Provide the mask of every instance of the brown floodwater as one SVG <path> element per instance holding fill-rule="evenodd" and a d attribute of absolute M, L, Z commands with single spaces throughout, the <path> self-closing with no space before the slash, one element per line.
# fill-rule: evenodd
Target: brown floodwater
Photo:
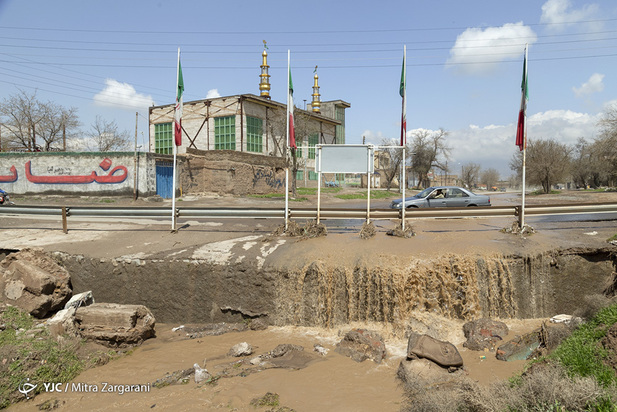
<path fill-rule="evenodd" d="M 38 410 L 37 405 L 49 400 L 58 400 L 61 411 L 158 410 L 190 411 L 198 410 L 252 411 L 268 409 L 252 407 L 249 402 L 270 392 L 279 394 L 280 404 L 300 412 L 345 411 L 399 411 L 404 402 L 403 390 L 396 378 L 396 371 L 406 352 L 406 339 L 393 337 L 388 328 L 377 324 L 362 324 L 346 325 L 345 330 L 301 327 L 271 327 L 264 331 L 233 332 L 222 335 L 188 339 L 184 330 L 172 331 L 173 327 L 179 325 L 157 324 L 157 338 L 149 340 L 128 354 L 105 365 L 85 371 L 70 384 L 61 387 L 67 391 L 60 393 L 42 393 L 32 400 L 15 405 L 8 410 L 15 411 Z M 196 362 L 215 375 L 225 370 L 232 373 L 240 366 L 233 366 L 238 360 L 227 355 L 230 348 L 241 341 L 253 345 L 254 353 L 250 358 L 270 351 L 280 344 L 289 343 L 304 346 L 304 352 L 299 361 L 287 363 L 288 368 L 267 369 L 244 376 L 222 377 L 214 384 L 196 384 L 193 379 L 187 383 L 157 388 L 150 386 L 148 391 L 134 393 L 102 392 L 104 385 L 134 385 L 151 383 L 171 372 L 191 368 Z M 436 324 L 440 322 L 450 328 L 444 335 L 457 346 L 463 357 L 468 377 L 485 385 L 509 377 L 524 367 L 525 361 L 505 362 L 496 360 L 493 352 L 476 352 L 463 349 L 462 322 L 434 320 Z M 370 361 L 358 363 L 335 352 L 335 345 L 352 326 L 378 330 L 386 339 L 388 356 L 380 365 Z M 541 320 L 505 321 L 511 328 L 507 340 L 517 334 L 526 332 L 539 325 Z M 314 344 L 319 344 L 330 350 L 325 357 L 313 351 Z"/>

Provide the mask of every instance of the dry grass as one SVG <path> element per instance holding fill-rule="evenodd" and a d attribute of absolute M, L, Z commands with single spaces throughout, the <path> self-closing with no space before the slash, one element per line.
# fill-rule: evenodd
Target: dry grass
<path fill-rule="evenodd" d="M 466 378 L 460 381 L 456 386 L 450 387 L 421 388 L 406 385 L 406 401 L 402 411 L 409 412 L 425 412 L 467 411 L 472 412 L 514 411 L 523 412 L 552 411 L 559 412 L 564 411 L 613 410 L 611 405 L 617 397 L 617 390 L 613 388 L 603 388 L 591 377 L 568 377 L 564 368 L 556 364 L 538 363 L 516 380 L 498 382 L 485 388 Z"/>

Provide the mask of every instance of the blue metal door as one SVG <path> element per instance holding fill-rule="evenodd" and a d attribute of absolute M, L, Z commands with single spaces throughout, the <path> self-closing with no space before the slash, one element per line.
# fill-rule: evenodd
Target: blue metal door
<path fill-rule="evenodd" d="M 169 162 L 156 162 L 156 193 L 163 198 L 168 199 L 172 197 L 173 187 L 173 164 Z"/>

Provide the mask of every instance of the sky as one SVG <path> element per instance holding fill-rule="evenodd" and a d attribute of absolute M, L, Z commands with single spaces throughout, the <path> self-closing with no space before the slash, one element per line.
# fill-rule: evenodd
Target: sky
<path fill-rule="evenodd" d="M 617 3 L 613 0 L 521 0 L 514 2 L 481 0 L 397 1 L 335 0 L 294 1 L 262 0 L 191 1 L 115 0 L 0 0 L 0 101 L 23 91 L 36 94 L 38 99 L 77 108 L 83 131 L 90 129 L 97 115 L 134 135 L 137 111 L 138 144 L 145 147 L 148 136 L 148 106 L 171 104 L 175 101 L 177 51 L 180 47 L 184 81 L 184 101 L 249 93 L 259 95 L 259 78 L 263 41 L 267 41 L 273 100 L 286 102 L 287 54 L 290 50 L 295 102 L 300 107 L 311 101 L 314 69 L 316 65 L 322 100 L 344 100 L 352 105 L 346 112 L 346 143 L 381 143 L 383 139 L 400 138 L 401 99 L 399 89 L 404 45 L 407 49 L 407 118 L 408 142 L 417 130 L 447 130 L 448 166 L 453 175 L 470 162 L 497 169 L 504 180 L 512 174 L 508 162 L 519 149 L 515 145 L 516 122 L 521 102 L 521 84 L 525 44 L 528 44 L 529 101 L 527 107 L 529 139 L 554 139 L 572 146 L 581 137 L 590 141 L 598 137 L 598 122 L 607 106 L 617 103 L 617 80 L 610 68 L 617 66 Z"/>

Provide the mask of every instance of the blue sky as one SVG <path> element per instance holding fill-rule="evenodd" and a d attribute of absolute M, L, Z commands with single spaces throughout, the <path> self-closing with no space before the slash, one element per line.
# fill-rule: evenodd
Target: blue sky
<path fill-rule="evenodd" d="M 68 107 L 77 107 L 83 129 L 88 129 L 98 114 L 134 134 L 135 112 L 139 110 L 139 145 L 147 138 L 147 106 L 174 102 L 177 47 L 181 47 L 186 101 L 245 93 L 259 94 L 258 87 L 263 39 L 268 43 L 272 98 L 285 102 L 287 49 L 291 51 L 295 101 L 300 107 L 311 100 L 313 68 L 318 65 L 322 99 L 348 101 L 346 138 L 348 143 L 361 143 L 363 135 L 372 143 L 399 136 L 401 101 L 398 91 L 404 44 L 407 48 L 407 129 L 448 130 L 447 144 L 452 148 L 449 165 L 455 174 L 463 163 L 474 162 L 497 169 L 504 179 L 511 174 L 508 163 L 515 150 L 514 137 L 519 106 L 524 44 L 529 43 L 528 138 L 553 138 L 571 145 L 580 137 L 596 138 L 597 122 L 606 105 L 617 102 L 617 83 L 611 69 L 617 64 L 617 3 L 612 0 L 520 0 L 516 2 L 476 0 L 412 1 L 239 1 L 98 1 L 0 0 L 0 100 L 17 93 L 20 89 Z"/>

